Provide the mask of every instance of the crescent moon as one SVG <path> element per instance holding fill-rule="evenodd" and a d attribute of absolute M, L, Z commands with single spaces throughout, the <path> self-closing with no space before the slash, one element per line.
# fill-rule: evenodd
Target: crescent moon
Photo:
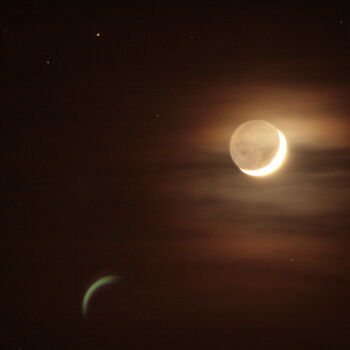
<path fill-rule="evenodd" d="M 92 284 L 87 290 L 84 295 L 82 305 L 82 312 L 84 316 L 87 316 L 88 307 L 91 297 L 95 294 L 97 290 L 103 286 L 114 283 L 114 282 L 118 281 L 119 277 L 112 275 L 110 276 L 106 276 L 99 279 Z"/>
<path fill-rule="evenodd" d="M 257 169 L 253 170 L 244 169 L 240 168 L 241 171 L 246 174 L 252 176 L 256 176 L 256 177 L 268 175 L 280 167 L 280 166 L 283 162 L 287 153 L 287 143 L 286 138 L 280 130 L 278 130 L 279 140 L 279 147 L 277 152 L 269 164 L 262 168 Z"/>

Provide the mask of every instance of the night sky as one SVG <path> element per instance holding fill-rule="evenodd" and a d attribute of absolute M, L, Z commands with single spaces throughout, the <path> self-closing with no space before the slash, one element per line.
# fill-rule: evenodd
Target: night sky
<path fill-rule="evenodd" d="M 350 349 L 350 213 L 350 19 L 345 1 L 294 1 L 252 1 L 167 3 L 144 2 L 76 3 L 58 5 L 11 2 L 2 6 L 1 80 L 3 97 L 0 128 L 1 172 L 1 271 L 2 349 L 44 350 L 109 349 L 140 350 L 223 349 Z M 228 153 L 230 136 L 242 122 L 260 118 L 273 124 L 286 134 L 289 155 L 281 168 L 265 178 L 254 178 L 241 173 Z M 85 291 L 95 280 L 106 275 L 118 275 L 118 282 L 102 289 L 92 298 L 87 317 L 83 316 L 81 306 Z"/>

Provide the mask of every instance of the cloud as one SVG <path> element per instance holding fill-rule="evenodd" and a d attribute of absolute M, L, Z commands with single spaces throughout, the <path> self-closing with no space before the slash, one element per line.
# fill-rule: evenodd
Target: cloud
<path fill-rule="evenodd" d="M 349 140 L 347 136 L 350 130 L 347 118 L 349 104 L 346 94 L 346 90 L 338 86 L 326 85 L 306 85 L 288 84 L 263 85 L 255 83 L 240 82 L 219 87 L 207 91 L 208 98 L 203 98 L 195 104 L 193 113 L 198 115 L 196 132 L 190 137 L 197 145 L 207 149 L 224 151 L 234 130 L 242 123 L 248 120 L 257 119 L 267 120 L 281 129 L 288 139 L 289 144 L 319 148 L 350 147 Z"/>

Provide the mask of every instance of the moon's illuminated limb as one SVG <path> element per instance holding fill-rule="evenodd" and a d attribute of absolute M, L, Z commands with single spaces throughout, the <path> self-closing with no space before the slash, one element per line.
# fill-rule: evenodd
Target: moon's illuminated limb
<path fill-rule="evenodd" d="M 249 170 L 240 168 L 241 171 L 246 174 L 252 176 L 264 176 L 269 174 L 276 170 L 283 162 L 287 153 L 287 142 L 285 137 L 282 132 L 278 130 L 279 140 L 279 147 L 277 153 L 268 165 L 262 168 L 254 170 Z"/>
<path fill-rule="evenodd" d="M 99 279 L 92 284 L 87 290 L 83 298 L 82 307 L 82 312 L 85 317 L 87 314 L 89 301 L 95 292 L 101 287 L 105 285 L 113 283 L 117 281 L 119 277 L 115 276 L 111 275 L 112 276 L 106 276 Z"/>

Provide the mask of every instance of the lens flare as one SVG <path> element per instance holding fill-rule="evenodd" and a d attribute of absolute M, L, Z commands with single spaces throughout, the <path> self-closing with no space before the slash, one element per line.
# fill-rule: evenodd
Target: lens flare
<path fill-rule="evenodd" d="M 106 276 L 99 279 L 92 284 L 87 290 L 84 295 L 82 305 L 82 310 L 83 316 L 87 316 L 89 302 L 91 298 L 96 292 L 99 289 L 103 286 L 117 282 L 120 279 L 116 276 L 112 275 L 108 276 Z"/>

